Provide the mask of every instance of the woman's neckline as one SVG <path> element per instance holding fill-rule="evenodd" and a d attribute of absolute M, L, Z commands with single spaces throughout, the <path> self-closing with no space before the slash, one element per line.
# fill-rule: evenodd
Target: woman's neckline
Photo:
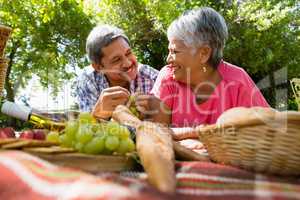
<path fill-rule="evenodd" d="M 197 105 L 200 106 L 206 105 L 207 103 L 211 101 L 213 95 L 215 95 L 218 90 L 221 84 L 222 85 L 224 81 L 223 73 L 223 69 L 224 65 L 222 61 L 221 61 L 216 71 L 216 76 L 219 76 L 215 79 L 220 79 L 216 81 L 218 83 L 214 83 L 215 86 L 209 94 L 205 94 L 203 95 L 208 95 L 208 98 L 206 99 L 200 98 L 202 97 L 198 98 L 196 97 L 202 94 L 197 95 L 194 90 L 190 87 L 192 95 L 194 95 L 193 98 Z"/>

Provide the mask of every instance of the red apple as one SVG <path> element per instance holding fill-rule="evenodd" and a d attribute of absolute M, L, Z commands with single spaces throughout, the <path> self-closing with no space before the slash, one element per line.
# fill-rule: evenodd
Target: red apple
<path fill-rule="evenodd" d="M 33 139 L 34 137 L 34 132 L 31 130 L 25 130 L 20 133 L 20 138 L 27 139 Z"/>
<path fill-rule="evenodd" d="M 1 128 L 0 131 L 0 138 L 14 138 L 15 136 L 15 132 L 13 128 L 11 127 L 7 127 L 5 128 Z"/>
<path fill-rule="evenodd" d="M 11 127 L 8 127 L 4 128 L 4 130 L 9 137 L 14 138 L 15 136 L 15 130 Z"/>
<path fill-rule="evenodd" d="M 40 140 L 45 140 L 46 138 L 46 130 L 42 129 L 34 129 L 36 130 L 32 130 L 34 131 L 34 135 L 33 139 Z"/>
<path fill-rule="evenodd" d="M 8 138 L 8 137 L 3 129 L 0 129 L 0 138 Z"/>

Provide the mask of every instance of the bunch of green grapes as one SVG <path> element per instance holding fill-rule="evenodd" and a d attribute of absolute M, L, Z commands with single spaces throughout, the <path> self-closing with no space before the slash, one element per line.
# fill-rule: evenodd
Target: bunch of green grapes
<path fill-rule="evenodd" d="M 128 102 L 127 106 L 128 104 L 129 109 L 136 117 L 140 119 L 141 117 L 141 115 L 137 108 L 135 104 L 135 96 L 131 95 L 129 98 Z"/>
<path fill-rule="evenodd" d="M 71 147 L 75 149 L 80 152 L 90 154 L 115 154 L 124 155 L 128 152 L 134 151 L 135 145 L 133 141 L 130 137 L 130 131 L 126 127 L 122 126 L 116 122 L 111 121 L 106 123 L 99 123 L 88 113 L 81 113 L 77 120 L 68 121 L 64 130 L 64 133 L 60 135 L 56 132 L 50 132 L 47 137 L 47 140 L 52 141 L 59 141 L 62 146 Z"/>

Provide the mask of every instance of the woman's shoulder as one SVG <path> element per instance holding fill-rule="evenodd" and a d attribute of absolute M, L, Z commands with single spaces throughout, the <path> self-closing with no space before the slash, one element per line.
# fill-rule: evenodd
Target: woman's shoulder
<path fill-rule="evenodd" d="M 176 81 L 175 81 L 173 77 L 173 73 L 171 68 L 167 66 L 164 66 L 159 72 L 158 76 L 152 89 L 151 93 L 159 97 L 163 93 L 167 94 L 169 92 L 174 92 L 178 89 L 178 85 Z M 165 91 L 169 91 L 167 92 Z"/>
<path fill-rule="evenodd" d="M 157 76 L 159 76 L 161 80 L 166 81 L 174 81 L 172 69 L 167 65 L 165 66 L 159 71 L 159 75 Z"/>
<path fill-rule="evenodd" d="M 251 80 L 251 79 L 247 72 L 242 68 L 230 63 L 223 61 L 222 61 L 219 66 L 219 71 L 222 77 L 225 82 L 234 82 L 242 84 L 248 84 L 248 81 Z"/>

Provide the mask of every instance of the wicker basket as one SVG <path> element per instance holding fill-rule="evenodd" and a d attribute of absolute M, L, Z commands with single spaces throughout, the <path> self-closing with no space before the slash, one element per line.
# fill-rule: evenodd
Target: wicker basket
<path fill-rule="evenodd" d="M 3 96 L 3 93 L 5 81 L 7 68 L 8 64 L 8 60 L 6 59 L 1 59 L 0 57 L 0 97 Z"/>
<path fill-rule="evenodd" d="M 11 33 L 12 29 L 9 27 L 2 25 L 0 25 L 0 57 L 1 59 L 4 55 L 4 51 L 6 46 L 6 43 Z"/>
<path fill-rule="evenodd" d="M 2 56 L 4 56 L 4 52 L 6 45 L 6 43 L 11 33 L 12 29 L 9 27 L 2 25 L 0 25 L 0 97 L 4 96 L 3 95 L 4 86 L 5 82 L 6 75 L 8 64 L 8 59 L 6 59 Z"/>
<path fill-rule="evenodd" d="M 258 172 L 285 175 L 300 175 L 300 112 L 292 111 L 287 112 L 278 112 L 275 118 L 266 120 L 256 119 L 245 120 L 235 124 L 229 123 L 221 125 L 210 125 L 196 128 L 199 132 L 199 137 L 206 147 L 210 157 L 215 162 L 234 166 Z"/>
<path fill-rule="evenodd" d="M 294 94 L 294 96 L 298 105 L 298 109 L 300 112 L 300 79 L 298 78 L 294 78 L 290 81 L 292 89 Z"/>

